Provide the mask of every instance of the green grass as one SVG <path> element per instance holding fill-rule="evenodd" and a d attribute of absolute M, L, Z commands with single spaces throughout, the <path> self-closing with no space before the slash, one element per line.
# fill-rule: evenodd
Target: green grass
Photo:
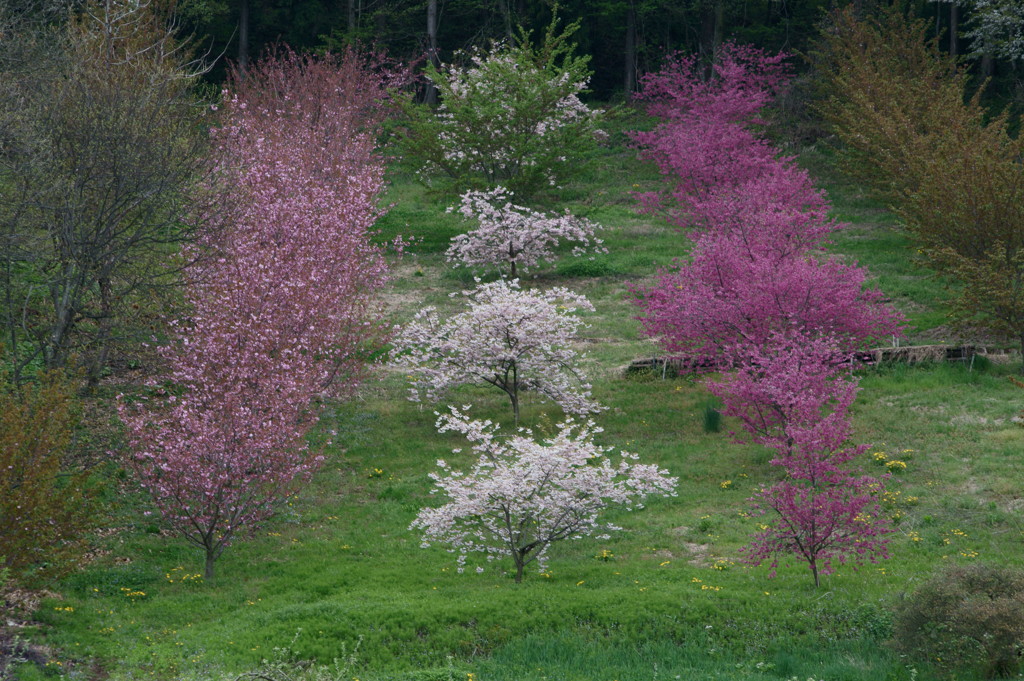
<path fill-rule="evenodd" d="M 609 253 L 592 261 L 564 259 L 530 273 L 537 286 L 565 285 L 585 293 L 596 305 L 582 342 L 596 398 L 611 408 L 600 416 L 601 442 L 639 453 L 680 477 L 678 497 L 656 500 L 641 512 L 608 514 L 626 530 L 607 541 L 588 539 L 555 546 L 547 577 L 532 572 L 520 586 L 499 568 L 457 574 L 453 556 L 440 548 L 422 549 L 408 526 L 421 506 L 433 503 L 428 476 L 439 456 L 468 466 L 470 459 L 457 437 L 435 433 L 433 410 L 405 401 L 403 379 L 381 369 L 356 400 L 326 408 L 320 433 L 338 431 L 323 472 L 271 523 L 226 551 L 211 582 L 179 577 L 201 571 L 201 555 L 140 516 L 141 499 L 129 496 L 114 512 L 103 556 L 56 586 L 61 598 L 44 601 L 30 638 L 57 651 L 63 669 L 88 670 L 91 660 L 114 678 L 170 678 L 250 669 L 276 647 L 289 645 L 298 658 L 328 662 L 360 641 L 358 679 L 468 679 L 485 680 L 814 679 L 842 680 L 913 679 L 909 666 L 887 647 L 893 602 L 948 562 L 978 560 L 1020 565 L 1023 557 L 1019 497 L 1024 477 L 1019 458 L 1024 432 L 1014 421 L 1022 393 L 1006 378 L 1017 367 L 893 366 L 864 371 L 854 414 L 857 441 L 872 445 L 860 464 L 878 474 L 874 451 L 907 462 L 906 470 L 892 476 L 890 513 L 899 519 L 889 561 L 855 570 L 843 566 L 816 590 L 805 567 L 783 564 L 773 580 L 767 567 L 745 567 L 739 552 L 757 525 L 746 499 L 776 474 L 765 451 L 732 443 L 728 432 L 738 426 L 724 418 L 720 433 L 704 428 L 709 396 L 696 379 L 622 374 L 631 359 L 659 354 L 653 342 L 640 338 L 627 290 L 687 251 L 677 231 L 635 214 L 627 192 L 655 184 L 658 176 L 619 145 L 605 150 L 587 180 L 567 190 L 569 208 L 602 223 Z M 471 284 L 471 274 L 452 274 L 442 254 L 462 224 L 419 187 L 398 175 L 386 200 L 394 206 L 380 225 L 382 238 L 413 234 L 421 240 L 395 267 L 396 277 L 387 294 L 396 322 L 408 319 L 421 305 L 455 306 L 448 294 Z M 837 240 L 837 250 L 868 267 L 880 287 L 907 312 L 919 333 L 944 323 L 941 285 L 911 263 L 909 243 L 882 209 L 830 176 L 841 216 L 856 225 Z M 473 414 L 508 422 L 511 410 L 498 392 L 468 387 L 451 396 L 451 404 L 474 404 Z M 557 418 L 550 406 L 527 399 L 523 420 L 536 427 Z M 23 680 L 56 675 L 58 671 L 25 666 L 19 674 Z M 810 153 L 809 165 L 826 163 Z"/>

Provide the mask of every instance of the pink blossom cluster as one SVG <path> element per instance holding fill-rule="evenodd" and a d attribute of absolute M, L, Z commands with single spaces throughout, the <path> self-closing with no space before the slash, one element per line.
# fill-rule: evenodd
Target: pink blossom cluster
<path fill-rule="evenodd" d="M 644 330 L 671 350 L 702 364 L 734 369 L 734 373 L 708 385 L 757 443 L 772 448 L 786 478 L 758 494 L 758 508 L 774 510 L 777 524 L 764 526 L 747 553 L 753 563 L 789 552 L 806 560 L 815 576 L 829 572 L 833 561 L 883 558 L 887 528 L 874 497 L 882 483 L 847 472 L 844 467 L 861 449 L 846 446 L 850 431 L 848 411 L 857 390 L 847 370 L 852 353 L 877 338 L 901 333 L 902 316 L 883 302 L 880 290 L 865 289 L 865 271 L 824 252 L 832 232 L 841 227 L 829 218 L 829 201 L 792 159 L 778 157 L 773 147 L 750 127 L 787 75 L 782 55 L 770 56 L 752 48 L 726 44 L 710 78 L 704 78 L 696 58 L 678 59 L 646 81 L 642 98 L 662 121 L 654 131 L 634 135 L 643 155 L 657 162 L 669 189 L 639 198 L 644 209 L 665 209 L 673 223 L 687 229 L 693 244 L 689 259 L 660 274 L 653 285 L 637 289 Z"/>
<path fill-rule="evenodd" d="M 511 401 L 517 425 L 519 420 L 521 391 L 535 392 L 559 405 L 564 412 L 572 414 L 592 413 L 603 409 L 590 395 L 591 387 L 578 366 L 585 357 L 572 346 L 578 331 L 585 323 L 574 313 L 578 310 L 593 311 L 593 306 L 585 297 L 562 287 L 542 291 L 521 289 L 518 280 L 479 284 L 475 290 L 461 292 L 467 300 L 467 309 L 446 319 L 441 318 L 434 307 L 423 308 L 399 334 L 395 341 L 392 364 L 409 374 L 412 384 L 410 400 L 438 402 L 453 387 L 465 384 L 489 384 L 505 392 Z"/>
<path fill-rule="evenodd" d="M 590 249 L 594 252 L 608 252 L 602 245 L 602 240 L 593 236 L 600 226 L 586 219 L 571 215 L 567 209 L 562 215 L 546 215 L 512 203 L 512 193 L 501 186 L 489 191 L 470 191 L 463 194 L 458 211 L 466 218 L 477 222 L 478 226 L 470 232 L 456 236 L 447 252 L 448 261 L 469 267 L 508 266 L 512 278 L 541 262 L 553 259 L 555 249 L 563 241 L 573 243 L 572 256 L 581 256 Z"/>
<path fill-rule="evenodd" d="M 121 408 L 133 451 L 131 465 L 165 520 L 179 534 L 205 550 L 208 576 L 215 560 L 237 534 L 253 528 L 308 479 L 323 459 L 306 445 L 305 435 L 316 420 L 314 400 L 328 392 L 339 394 L 356 386 L 367 346 L 386 335 L 373 294 L 387 279 L 383 253 L 370 239 L 383 182 L 383 161 L 374 151 L 375 134 L 384 116 L 383 102 L 390 77 L 372 68 L 374 62 L 351 51 L 340 57 L 302 57 L 286 52 L 262 59 L 225 92 L 223 127 L 213 131 L 215 164 L 223 182 L 224 200 L 217 214 L 206 216 L 208 228 L 200 242 L 189 247 L 187 257 L 196 259 L 186 281 L 187 318 L 172 323 L 172 343 L 161 349 L 169 370 L 160 380 L 159 399 Z"/>
<path fill-rule="evenodd" d="M 611 506 L 636 510 L 650 495 L 675 495 L 676 479 L 656 466 L 636 463 L 637 455 L 621 451 L 616 462 L 611 455 L 611 449 L 594 444 L 593 436 L 602 431 L 591 422 L 576 423 L 571 420 L 558 424 L 558 433 L 539 442 L 528 429 L 506 439 L 497 436 L 497 424 L 471 419 L 454 407 L 450 414 L 440 415 L 437 424 L 440 432 L 453 431 L 462 433 L 472 444 L 478 460 L 469 472 L 455 471 L 444 459 L 437 462 L 442 472 L 431 474 L 436 492 L 447 498 L 444 506 L 422 509 L 410 528 L 422 530 L 424 547 L 438 541 L 458 553 L 458 568 L 461 573 L 470 553 L 483 553 L 488 562 L 511 555 L 516 569 L 515 582 L 522 581 L 524 567 L 535 561 L 541 573 L 546 569 L 547 551 L 553 542 L 595 535 L 607 538 L 607 532 L 621 528 L 599 520 L 602 511 Z"/>

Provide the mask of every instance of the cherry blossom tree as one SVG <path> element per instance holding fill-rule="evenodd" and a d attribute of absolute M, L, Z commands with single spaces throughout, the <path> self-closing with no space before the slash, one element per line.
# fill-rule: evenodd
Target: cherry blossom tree
<path fill-rule="evenodd" d="M 517 278 L 518 272 L 554 258 L 554 249 L 563 241 L 578 244 L 571 250 L 574 256 L 584 255 L 590 247 L 596 252 L 607 252 L 601 247 L 602 241 L 593 235 L 600 226 L 584 218 L 575 217 L 566 210 L 564 214 L 549 216 L 512 203 L 512 193 L 501 186 L 493 190 L 479 192 L 471 190 L 462 196 L 459 211 L 465 218 L 477 221 L 479 226 L 467 233 L 455 237 L 447 253 L 448 261 L 470 267 L 508 265 L 511 278 Z"/>
<path fill-rule="evenodd" d="M 464 434 L 479 457 L 472 469 L 465 473 L 454 470 L 443 459 L 437 462 L 441 472 L 430 474 L 436 486 L 432 493 L 440 493 L 448 500 L 442 507 L 422 509 L 410 528 L 422 530 L 425 548 L 435 542 L 447 545 L 458 554 L 458 570 L 463 571 L 469 553 L 484 553 L 488 561 L 511 555 L 516 570 L 515 582 L 522 582 L 524 568 L 535 561 L 544 572 L 549 547 L 557 541 L 580 538 L 597 534 L 606 539 L 607 532 L 622 529 L 600 521 L 600 512 L 613 506 L 629 510 L 641 508 L 649 495 L 673 495 L 677 480 L 658 466 L 635 463 L 638 455 L 620 451 L 618 462 L 611 455 L 612 449 L 594 444 L 593 437 L 602 431 L 591 422 L 575 423 L 571 419 L 558 425 L 558 434 L 538 442 L 528 429 L 506 439 L 497 438 L 497 424 L 471 419 L 454 407 L 450 414 L 440 415 L 437 424 L 439 432 L 455 431 Z"/>
<path fill-rule="evenodd" d="M 595 309 L 586 298 L 565 288 L 557 287 L 546 291 L 522 290 L 517 280 L 478 284 L 475 290 L 461 292 L 467 299 L 468 309 L 445 320 L 441 319 L 434 307 L 423 308 L 397 336 L 392 362 L 412 377 L 410 400 L 436 402 L 452 388 L 459 385 L 485 383 L 500 389 L 509 397 L 517 426 L 520 418 L 520 392 L 536 392 L 558 404 L 568 414 L 585 414 L 603 409 L 590 395 L 590 386 L 578 367 L 584 356 L 571 346 L 583 322 L 574 312 Z"/>
<path fill-rule="evenodd" d="M 216 171 L 224 185 L 223 223 L 192 248 L 203 251 L 188 275 L 188 317 L 172 324 L 172 343 L 160 349 L 169 367 L 152 399 L 120 406 L 134 455 L 128 460 L 166 523 L 182 537 L 205 550 L 207 578 L 213 576 L 214 562 L 235 537 L 270 517 L 283 500 L 297 491 L 319 465 L 323 457 L 308 447 L 304 436 L 316 421 L 315 400 L 325 394 L 342 394 L 357 384 L 366 348 L 387 335 L 373 293 L 387 280 L 383 253 L 369 238 L 383 184 L 383 161 L 374 152 L 375 131 L 384 112 L 375 99 L 384 96 L 387 79 L 374 73 L 357 53 L 319 59 L 286 53 L 257 62 L 226 96 L 224 126 L 214 133 Z"/>

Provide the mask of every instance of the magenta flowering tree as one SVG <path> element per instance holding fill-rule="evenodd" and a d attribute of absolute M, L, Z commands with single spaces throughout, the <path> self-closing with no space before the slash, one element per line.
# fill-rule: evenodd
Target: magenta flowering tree
<path fill-rule="evenodd" d="M 661 121 L 652 131 L 632 133 L 634 142 L 641 150 L 641 157 L 653 161 L 658 167 L 667 186 L 663 191 L 638 195 L 642 208 L 652 212 L 664 212 L 673 224 L 687 227 L 692 221 L 689 204 L 707 192 L 740 185 L 755 178 L 777 162 L 777 151 L 765 140 L 758 137 L 748 126 L 761 122 L 758 114 L 788 79 L 790 71 L 784 54 L 771 55 L 753 47 L 727 43 L 721 46 L 712 73 L 707 77 L 697 55 L 671 58 L 661 71 L 645 76 L 638 99 Z"/>
<path fill-rule="evenodd" d="M 755 510 L 772 514 L 774 519 L 763 525 L 743 552 L 747 561 L 757 566 L 769 560 L 773 574 L 783 556 L 792 555 L 805 562 L 812 573 L 815 585 L 820 587 L 820 577 L 832 573 L 835 564 L 874 562 L 888 557 L 887 536 L 893 531 L 876 500 L 880 489 L 878 480 L 869 476 L 855 476 L 823 466 L 817 459 L 812 459 L 815 463 L 814 477 L 793 477 L 761 490 L 755 498 Z"/>
<path fill-rule="evenodd" d="M 586 219 L 571 215 L 568 211 L 560 215 L 546 215 L 512 203 L 512 193 L 502 187 L 486 191 L 470 191 L 462 195 L 459 211 L 465 218 L 476 221 L 479 225 L 470 232 L 456 236 L 447 252 L 447 261 L 470 267 L 509 267 L 509 276 L 514 279 L 521 271 L 554 258 L 554 249 L 562 242 L 573 243 L 572 256 L 581 256 L 589 250 L 596 252 L 608 252 L 601 246 L 602 240 L 594 236 L 600 226 Z"/>
<path fill-rule="evenodd" d="M 832 569 L 833 562 L 872 560 L 885 556 L 885 534 L 889 532 L 876 501 L 881 482 L 849 472 L 846 466 L 863 448 L 847 446 L 850 430 L 848 411 L 858 389 L 846 371 L 853 352 L 878 338 L 901 333 L 902 317 L 882 301 L 880 291 L 864 289 L 865 272 L 823 252 L 836 225 L 828 216 L 829 202 L 791 158 L 779 158 L 771 145 L 750 129 L 761 109 L 788 77 L 782 56 L 729 45 L 711 78 L 703 78 L 695 58 L 679 59 L 648 79 L 642 96 L 651 112 L 664 120 L 651 132 L 634 134 L 642 155 L 658 164 L 668 187 L 662 192 L 639 196 L 642 208 L 667 212 L 670 222 L 689 229 L 694 243 L 690 259 L 660 273 L 654 285 L 636 289 L 645 332 L 658 338 L 667 349 L 701 363 L 734 369 L 734 373 L 707 384 L 723 401 L 725 414 L 738 418 L 754 441 L 776 451 L 772 463 L 785 470 L 785 479 L 762 490 L 756 499 L 759 511 L 774 513 L 773 524 L 765 524 L 748 549 L 748 559 L 755 564 L 792 553 L 808 563 L 816 581 Z"/>
<path fill-rule="evenodd" d="M 859 390 L 856 379 L 852 376 L 848 353 L 836 339 L 825 336 L 811 336 L 795 332 L 788 334 L 775 332 L 757 347 L 745 345 L 735 348 L 736 370 L 705 383 L 711 392 L 722 400 L 724 414 L 737 419 L 753 442 L 771 448 L 782 458 L 792 455 L 798 440 L 802 447 L 838 453 L 850 436 L 849 410 Z"/>
<path fill-rule="evenodd" d="M 882 481 L 847 470 L 851 461 L 865 452 L 864 447 L 848 445 L 851 429 L 848 411 L 858 392 L 857 383 L 850 375 L 849 355 L 833 337 L 776 334 L 757 348 L 743 347 L 741 365 L 731 374 L 707 384 L 712 392 L 723 400 L 723 413 L 739 419 L 752 440 L 775 451 L 772 464 L 783 468 L 786 478 L 761 490 L 754 499 L 756 511 L 772 515 L 745 550 L 747 561 L 758 565 L 770 559 L 773 572 L 782 556 L 793 555 L 806 562 L 818 587 L 821 575 L 830 574 L 834 563 L 873 561 L 887 557 L 887 536 L 892 530 L 877 501 L 882 489 Z"/>
<path fill-rule="evenodd" d="M 673 495 L 678 480 L 656 466 L 636 463 L 637 455 L 621 451 L 614 461 L 611 448 L 595 445 L 593 437 L 602 431 L 590 421 L 558 423 L 558 434 L 538 442 L 528 429 L 504 440 L 496 436 L 497 424 L 472 419 L 453 407 L 450 414 L 440 415 L 437 424 L 439 432 L 454 431 L 464 434 L 480 457 L 469 472 L 454 471 L 444 459 L 437 462 L 442 472 L 431 474 L 437 492 L 447 499 L 441 507 L 422 509 L 410 529 L 422 530 L 424 547 L 436 542 L 447 545 L 452 552 L 457 552 L 460 573 L 470 553 L 483 553 L 489 562 L 510 555 L 516 570 L 515 582 L 522 582 L 524 568 L 535 561 L 542 572 L 546 567 L 547 551 L 554 542 L 597 534 L 606 539 L 608 532 L 622 529 L 600 520 L 601 511 L 612 506 L 629 510 L 643 508 L 643 502 L 651 495 Z"/>
<path fill-rule="evenodd" d="M 238 534 L 252 530 L 307 481 L 323 458 L 308 447 L 304 436 L 316 421 L 315 400 L 324 393 L 341 394 L 357 385 L 366 348 L 387 336 L 373 294 L 387 280 L 383 253 L 369 238 L 383 184 L 383 162 L 374 152 L 374 137 L 384 112 L 377 99 L 384 96 L 388 77 L 375 75 L 357 53 L 319 59 L 286 53 L 268 57 L 250 68 L 244 81 L 234 80 L 225 102 L 224 126 L 215 132 L 215 162 L 225 189 L 218 230 L 209 230 L 188 256 L 198 263 L 189 271 L 186 292 L 189 317 L 172 325 L 172 343 L 160 349 L 168 365 L 161 399 L 120 407 L 133 452 L 130 464 L 169 527 L 205 551 L 205 576 L 212 577 L 215 560 Z"/>
<path fill-rule="evenodd" d="M 721 364 L 734 362 L 742 348 L 757 348 L 765 344 L 773 333 L 794 330 L 810 335 L 819 334 L 834 337 L 847 353 L 862 347 L 871 340 L 900 332 L 901 316 L 883 303 L 881 291 L 864 288 L 865 273 L 857 267 L 819 253 L 789 253 L 792 243 L 756 244 L 770 234 L 752 229 L 728 233 L 708 233 L 697 240 L 691 261 L 679 265 L 675 271 L 662 272 L 653 286 L 637 289 L 639 306 L 644 310 L 640 320 L 646 333 L 659 339 L 668 350 L 695 360 Z"/>
<path fill-rule="evenodd" d="M 603 409 L 590 395 L 590 386 L 578 366 L 584 357 L 572 346 L 578 331 L 585 323 L 574 314 L 578 309 L 593 311 L 591 303 L 583 296 L 561 287 L 544 291 L 522 290 L 517 280 L 499 280 L 462 293 L 467 299 L 468 309 L 445 320 L 441 319 L 433 307 L 423 308 L 395 339 L 393 364 L 411 376 L 410 400 L 438 402 L 452 387 L 465 384 L 489 384 L 503 391 L 509 397 L 517 426 L 520 414 L 520 392 L 536 392 L 559 405 L 566 414 L 585 414 Z"/>

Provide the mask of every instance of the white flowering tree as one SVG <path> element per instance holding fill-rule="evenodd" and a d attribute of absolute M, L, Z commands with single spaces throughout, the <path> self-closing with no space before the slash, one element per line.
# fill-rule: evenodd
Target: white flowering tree
<path fill-rule="evenodd" d="M 479 284 L 475 290 L 461 292 L 467 299 L 468 309 L 447 319 L 441 319 L 434 307 L 423 308 L 398 335 L 393 353 L 393 364 L 405 371 L 413 381 L 410 400 L 438 402 L 453 387 L 465 384 L 490 384 L 505 392 L 510 398 L 517 426 L 520 413 L 520 394 L 524 391 L 536 392 L 559 405 L 565 413 L 586 414 L 603 409 L 590 395 L 590 386 L 578 367 L 583 356 L 571 346 L 578 330 L 585 323 L 574 314 L 579 309 L 593 311 L 593 306 L 585 297 L 561 287 L 544 291 L 522 290 L 517 280 Z"/>
<path fill-rule="evenodd" d="M 577 21 L 558 34 L 554 20 L 546 31 L 543 44 L 534 48 L 527 33 L 522 31 L 514 42 L 496 45 L 492 49 L 463 55 L 463 64 L 427 65 L 426 76 L 439 92 L 441 103 L 436 110 L 407 101 L 404 106 L 406 121 L 399 139 L 401 154 L 419 169 L 421 181 L 457 194 L 469 189 L 489 189 L 503 184 L 524 199 L 543 189 L 558 185 L 579 170 L 603 133 L 597 127 L 602 112 L 588 108 L 578 97 L 585 89 L 590 75 L 587 56 L 575 56 L 571 36 L 578 28 Z"/>
<path fill-rule="evenodd" d="M 437 462 L 442 472 L 430 474 L 436 486 L 432 491 L 448 498 L 441 507 L 422 509 L 409 529 L 421 529 L 425 548 L 435 542 L 444 544 L 457 553 L 460 573 L 470 553 L 483 553 L 488 561 L 511 555 L 515 568 L 515 582 L 521 582 L 525 567 L 534 561 L 543 572 L 549 546 L 558 541 L 596 535 L 603 539 L 619 527 L 599 521 L 601 512 L 609 506 L 636 509 L 651 495 L 675 495 L 676 478 L 654 465 L 638 464 L 637 455 L 621 451 L 615 461 L 611 455 L 612 449 L 595 445 L 593 436 L 602 431 L 590 421 L 580 424 L 569 420 L 558 425 L 558 434 L 540 442 L 526 429 L 506 440 L 496 437 L 497 425 L 487 421 L 472 420 L 454 407 L 449 414 L 440 415 L 437 424 L 439 432 L 454 431 L 464 434 L 480 458 L 469 472 L 454 471 L 443 459 Z"/>
<path fill-rule="evenodd" d="M 582 256 L 590 249 L 594 252 L 607 252 L 601 239 L 595 237 L 595 231 L 601 227 L 589 220 L 571 215 L 567 209 L 562 215 L 546 215 L 512 203 L 512 193 L 501 186 L 489 191 L 469 191 L 462 195 L 459 211 L 465 218 L 476 221 L 479 226 L 469 232 L 456 236 L 446 254 L 449 262 L 470 267 L 509 266 L 510 277 L 515 278 L 519 272 L 554 257 L 554 249 L 563 241 L 573 243 L 572 256 Z"/>

